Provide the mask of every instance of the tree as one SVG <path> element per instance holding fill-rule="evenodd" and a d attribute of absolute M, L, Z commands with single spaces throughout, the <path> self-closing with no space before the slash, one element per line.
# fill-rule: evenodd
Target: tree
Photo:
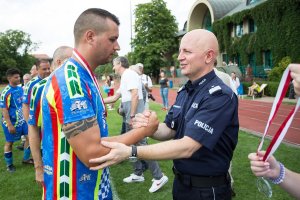
<path fill-rule="evenodd" d="M 27 52 L 31 51 L 36 48 L 37 44 L 32 42 L 30 38 L 30 35 L 22 31 L 18 30 L 8 30 L 4 33 L 0 32 L 0 69 L 1 67 L 0 76 L 1 77 L 0 82 L 4 79 L 5 79 L 5 73 L 8 68 L 12 68 L 12 67 L 20 69 L 22 73 L 27 73 L 34 62 L 34 57 L 33 57 Z"/>
<path fill-rule="evenodd" d="M 157 77 L 159 73 L 159 69 L 162 67 L 171 66 L 174 62 L 172 57 L 173 53 L 178 51 L 178 42 L 176 38 L 176 34 L 178 30 L 178 27 L 175 18 L 167 8 L 166 3 L 162 0 L 153 0 L 149 3 L 143 4 L 139 4 L 136 9 L 135 12 L 136 19 L 135 22 L 134 30 L 136 34 L 131 44 L 134 50 L 132 53 L 129 53 L 128 57 L 131 63 L 139 63 L 137 62 L 144 63 L 145 73 L 151 73 Z"/>

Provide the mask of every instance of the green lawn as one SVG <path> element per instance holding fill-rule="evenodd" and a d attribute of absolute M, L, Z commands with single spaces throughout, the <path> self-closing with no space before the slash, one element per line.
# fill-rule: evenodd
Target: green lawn
<path fill-rule="evenodd" d="M 1 160 L 0 161 L 0 200 L 30 200 L 41 199 L 41 190 L 35 182 L 34 179 L 34 170 L 32 166 L 22 165 L 21 161 L 23 153 L 14 147 L 13 149 L 14 161 L 17 171 L 13 174 L 7 173 L 3 157 L 3 152 L 4 136 L 0 127 L 0 144 L 1 148 L 0 153 Z M 145 174 L 145 183 L 140 183 L 126 184 L 122 182 L 122 179 L 132 173 L 132 169 L 131 164 L 127 161 L 124 162 L 111 168 L 111 179 L 116 190 L 113 193 L 123 200 L 130 200 L 141 199 L 145 200 L 150 199 L 160 200 L 172 199 L 171 193 L 172 189 L 172 182 L 174 177 L 171 169 L 172 165 L 172 161 L 163 161 L 159 162 L 163 172 L 169 177 L 169 182 L 160 190 L 153 194 L 149 193 L 148 190 L 152 183 L 151 181 L 152 177 L 148 170 Z M 240 131 L 239 138 L 239 142 L 233 158 L 233 165 L 234 187 L 237 195 L 234 199 L 241 200 L 267 199 L 256 189 L 256 179 L 252 174 L 249 167 L 249 162 L 247 158 L 248 153 L 256 150 L 260 138 L 246 133 L 247 132 Z M 290 159 L 287 155 L 298 158 L 300 152 L 298 148 L 292 147 L 282 144 L 275 155 L 280 161 L 284 163 L 286 167 L 299 172 L 300 160 L 298 159 Z M 121 125 L 121 118 L 115 111 L 108 111 L 108 122 L 110 134 L 115 135 L 119 134 Z M 273 186 L 273 195 L 272 199 L 282 200 L 293 199 L 277 186 Z M 160 105 L 154 103 L 150 105 L 152 109 L 156 111 L 161 121 L 162 121 L 166 112 L 160 111 Z M 148 142 L 152 143 L 156 141 L 151 140 Z"/>

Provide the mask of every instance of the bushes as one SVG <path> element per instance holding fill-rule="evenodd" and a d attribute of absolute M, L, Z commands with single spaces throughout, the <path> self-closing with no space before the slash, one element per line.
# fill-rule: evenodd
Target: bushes
<path fill-rule="evenodd" d="M 283 73 L 287 67 L 291 62 L 291 58 L 287 56 L 287 57 L 282 58 L 280 62 L 272 69 L 268 75 L 268 79 L 271 81 L 277 81 L 279 82 L 281 78 Z"/>

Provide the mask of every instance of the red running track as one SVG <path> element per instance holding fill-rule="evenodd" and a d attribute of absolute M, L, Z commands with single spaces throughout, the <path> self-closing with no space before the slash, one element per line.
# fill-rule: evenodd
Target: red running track
<path fill-rule="evenodd" d="M 262 135 L 264 131 L 269 115 L 272 106 L 272 102 L 263 102 L 254 100 L 250 100 L 240 99 L 239 102 L 239 115 L 240 129 L 244 129 L 253 133 Z M 300 145 L 300 112 L 298 111 L 295 116 L 293 121 L 283 141 L 293 144 Z M 294 106 L 290 105 L 282 104 L 274 120 L 270 127 L 268 132 L 268 136 L 273 136 L 276 132 L 285 118 Z M 173 89 L 169 89 L 169 105 L 173 105 L 175 101 L 177 94 L 177 90 Z M 162 99 L 160 96 L 159 88 L 153 88 L 152 94 L 156 98 L 156 102 L 162 104 Z"/>

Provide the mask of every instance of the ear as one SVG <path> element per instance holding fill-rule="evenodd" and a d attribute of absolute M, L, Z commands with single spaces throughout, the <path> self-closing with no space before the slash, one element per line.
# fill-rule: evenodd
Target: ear
<path fill-rule="evenodd" d="M 206 65 L 207 64 L 213 61 L 214 63 L 215 57 L 215 52 L 212 50 L 208 50 L 207 54 L 206 52 L 205 61 Z"/>
<path fill-rule="evenodd" d="M 85 39 L 87 42 L 87 43 L 91 44 L 95 41 L 95 37 L 96 35 L 94 31 L 92 30 L 87 30 L 85 33 Z"/>

